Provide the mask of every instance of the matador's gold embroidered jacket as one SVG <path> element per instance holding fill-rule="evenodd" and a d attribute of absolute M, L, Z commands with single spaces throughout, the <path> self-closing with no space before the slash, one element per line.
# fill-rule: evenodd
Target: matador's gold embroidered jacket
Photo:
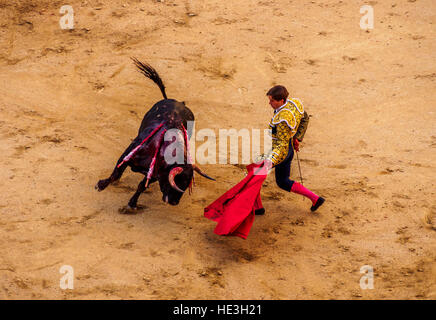
<path fill-rule="evenodd" d="M 291 99 L 288 99 L 284 105 L 275 110 L 274 115 L 271 120 L 269 126 L 272 131 L 272 151 L 268 157 L 272 162 L 274 167 L 279 164 L 287 157 L 290 142 L 292 145 L 292 138 L 295 138 L 302 142 L 309 121 L 309 117 L 302 104 L 299 99 L 295 98 Z"/>

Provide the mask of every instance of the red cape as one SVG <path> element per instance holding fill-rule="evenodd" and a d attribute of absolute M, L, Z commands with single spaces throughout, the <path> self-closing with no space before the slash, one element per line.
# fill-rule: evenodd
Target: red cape
<path fill-rule="evenodd" d="M 217 235 L 237 236 L 246 239 L 254 221 L 255 216 L 254 211 L 258 209 L 263 208 L 260 195 L 260 191 L 263 182 L 267 176 L 265 168 L 261 167 L 264 164 L 251 164 L 246 167 L 248 172 L 247 176 L 236 185 L 225 193 L 210 205 L 204 209 L 204 216 L 212 220 L 218 222 L 214 231 Z"/>

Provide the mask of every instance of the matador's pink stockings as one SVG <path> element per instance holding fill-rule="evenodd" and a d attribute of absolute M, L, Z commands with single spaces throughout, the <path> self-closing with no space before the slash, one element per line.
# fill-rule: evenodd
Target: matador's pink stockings
<path fill-rule="evenodd" d="M 292 192 L 302 195 L 310 199 L 311 200 L 313 205 L 315 205 L 319 197 L 311 191 L 299 183 L 298 182 L 294 182 L 292 186 L 291 191 Z"/>

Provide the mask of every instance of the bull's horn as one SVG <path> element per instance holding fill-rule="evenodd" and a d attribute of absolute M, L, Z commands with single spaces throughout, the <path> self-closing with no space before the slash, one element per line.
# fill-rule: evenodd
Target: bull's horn
<path fill-rule="evenodd" d="M 195 164 L 192 165 L 194 170 L 195 171 L 201 175 L 202 176 L 206 178 L 211 180 L 216 181 L 214 178 L 212 178 L 206 174 L 202 172 L 200 168 Z"/>
<path fill-rule="evenodd" d="M 172 188 L 182 193 L 184 193 L 184 191 L 182 190 L 176 185 L 175 180 L 175 176 L 181 173 L 184 170 L 180 167 L 176 167 L 172 169 L 171 170 L 168 177 L 169 182 Z"/>

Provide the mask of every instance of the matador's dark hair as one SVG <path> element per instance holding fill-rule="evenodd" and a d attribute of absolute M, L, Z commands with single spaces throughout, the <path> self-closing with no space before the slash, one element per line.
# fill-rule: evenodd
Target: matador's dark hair
<path fill-rule="evenodd" d="M 271 96 L 274 100 L 279 101 L 283 99 L 285 101 L 286 101 L 289 95 L 288 91 L 287 90 L 284 86 L 278 85 L 277 85 L 269 89 L 269 90 L 266 94 L 267 96 Z"/>

